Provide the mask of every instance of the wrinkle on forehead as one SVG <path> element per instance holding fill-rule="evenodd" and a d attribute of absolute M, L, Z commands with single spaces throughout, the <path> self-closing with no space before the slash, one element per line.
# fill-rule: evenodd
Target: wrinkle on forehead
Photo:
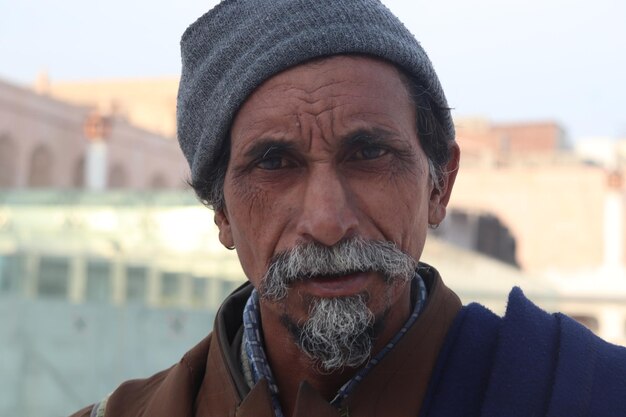
<path fill-rule="evenodd" d="M 241 136 L 237 148 L 261 136 L 287 140 L 302 140 L 310 142 L 315 134 L 327 142 L 345 126 L 347 130 L 351 130 L 350 124 L 356 125 L 372 123 L 392 126 L 395 115 L 388 112 L 388 107 L 380 102 L 399 100 L 414 108 L 409 91 L 400 71 L 390 63 L 368 57 L 350 56 L 335 56 L 321 59 L 291 68 L 269 79 L 252 94 L 240 109 L 240 113 L 252 106 L 256 111 L 247 113 L 243 121 L 235 115 L 233 134 Z M 330 60 L 350 60 L 348 71 L 345 65 L 324 65 Z M 381 82 L 378 74 L 388 73 L 386 80 Z M 337 72 L 337 67 L 342 67 L 343 72 Z"/>
<path fill-rule="evenodd" d="M 410 99 L 410 84 L 404 72 L 399 69 L 395 64 L 375 57 L 364 55 L 354 54 L 352 55 L 338 55 L 318 58 L 290 68 L 273 76 L 264 82 L 260 88 L 265 87 L 268 92 L 275 90 L 279 93 L 289 92 L 293 90 L 300 91 L 306 95 L 314 95 L 325 88 L 337 85 L 348 83 L 358 86 L 369 85 L 367 82 L 357 82 L 357 77 L 350 77 L 347 79 L 342 76 L 335 76 L 336 69 L 325 66 L 328 61 L 344 60 L 348 61 L 352 61 L 351 66 L 353 75 L 361 73 L 360 69 L 366 66 L 372 66 L 372 63 L 384 64 L 389 69 L 393 71 L 397 77 L 394 81 L 399 81 L 404 88 L 405 98 Z M 313 84 L 311 88 L 306 89 L 301 86 L 308 83 Z M 312 68 L 316 72 L 310 71 L 303 74 L 298 70 L 311 70 Z M 300 87 L 293 86 L 294 81 L 300 84 Z M 318 85 L 313 85 L 317 82 L 322 82 Z"/>
<path fill-rule="evenodd" d="M 285 92 L 292 92 L 301 93 L 300 98 L 307 103 L 314 103 L 322 99 L 327 98 L 332 98 L 334 95 L 323 95 L 318 98 L 315 97 L 324 92 L 323 90 L 330 87 L 340 86 L 343 84 L 351 83 L 358 84 L 348 80 L 333 79 L 323 84 L 312 88 L 307 90 L 301 87 L 289 86 L 280 90 L 280 93 Z M 291 82 L 285 81 L 286 84 L 291 84 Z M 274 88 L 270 88 L 269 92 L 270 91 Z M 279 88 L 277 85 L 275 88 Z"/>

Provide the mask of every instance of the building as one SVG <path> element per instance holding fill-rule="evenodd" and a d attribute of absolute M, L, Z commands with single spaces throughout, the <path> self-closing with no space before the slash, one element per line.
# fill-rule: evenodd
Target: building
<path fill-rule="evenodd" d="M 151 307 L 171 307 L 215 310 L 225 296 L 244 281 L 237 257 L 218 242 L 212 212 L 200 205 L 191 192 L 145 192 L 125 191 L 111 192 L 49 191 L 0 192 L 0 291 L 29 299 L 55 299 L 79 303 L 90 302 L 116 305 L 135 304 Z"/>
<path fill-rule="evenodd" d="M 220 301 L 245 279 L 235 254 L 219 245 L 211 212 L 200 205 L 185 184 L 188 169 L 174 138 L 176 81 L 59 83 L 57 88 L 42 78 L 36 91 L 0 82 L 0 187 L 11 191 L 0 191 L 0 359 L 0 416 L 62 416 L 107 394 L 123 379 L 146 376 L 177 361 L 184 351 L 207 334 Z M 448 218 L 435 233 L 469 250 L 430 237 L 421 259 L 435 265 L 464 302 L 479 301 L 499 313 L 504 312 L 506 295 L 512 285 L 520 285 L 527 295 L 547 310 L 567 312 L 612 342 L 626 344 L 626 272 L 624 268 L 624 188 L 617 173 L 564 152 L 565 134 L 556 124 L 492 125 L 483 121 L 471 129 L 461 123 L 458 130 L 463 156 Z M 156 188 L 170 191 L 147 192 Z"/>
<path fill-rule="evenodd" d="M 190 191 L 148 193 L 126 192 L 37 191 L 0 192 L 0 293 L 28 300 L 56 300 L 78 305 L 142 306 L 154 309 L 175 308 L 215 312 L 225 297 L 246 280 L 235 252 L 226 250 L 220 243 L 212 212 L 199 204 Z M 602 318 L 585 312 L 581 305 L 582 290 L 567 286 L 564 277 L 573 276 L 555 270 L 548 274 L 528 273 L 516 267 L 450 244 L 431 235 L 421 260 L 438 267 L 450 287 L 459 293 L 465 302 L 478 301 L 499 312 L 503 312 L 506 295 L 512 286 L 519 285 L 545 308 L 552 311 L 560 310 L 581 317 L 589 315 L 600 323 Z M 620 313 L 624 332 L 612 330 L 604 335 L 601 324 L 596 327 L 601 335 L 619 343 L 626 343 L 626 281 L 619 251 L 613 251 L 604 264 L 604 273 L 609 268 L 622 274 L 604 274 L 602 279 L 590 269 L 585 270 L 594 281 L 578 280 L 577 288 L 589 288 L 595 282 L 606 283 L 586 293 L 587 304 L 595 298 L 597 303 L 607 299 L 622 302 Z"/>
<path fill-rule="evenodd" d="M 147 376 L 176 362 L 186 350 L 205 337 L 211 328 L 216 310 L 225 296 L 245 280 L 235 252 L 226 250 L 219 242 L 211 211 L 200 205 L 190 191 L 152 192 L 121 191 L 89 192 L 74 190 L 26 190 L 0 193 L 0 359 L 0 416 L 49 417 L 65 415 L 106 395 L 123 380 Z M 594 316 L 598 311 L 581 304 L 581 299 L 565 297 L 552 282 L 524 272 L 517 268 L 430 237 L 421 260 L 436 266 L 449 286 L 466 302 L 478 301 L 500 314 L 505 310 L 506 295 L 513 285 L 520 286 L 531 299 L 550 311 L 568 309 L 601 334 L 606 330 L 616 343 L 626 343 L 626 296 L 613 293 L 613 313 Z"/>
<path fill-rule="evenodd" d="M 609 147 L 606 141 L 576 145 L 577 153 L 570 150 L 562 129 L 554 123 L 492 124 L 483 119 L 461 119 L 458 123 L 458 141 L 461 148 L 461 170 L 457 178 L 450 206 L 451 212 L 476 213 L 494 216 L 510 233 L 515 243 L 515 258 L 522 269 L 538 274 L 556 270 L 570 272 L 604 265 L 607 253 L 617 250 L 626 255 L 624 245 L 615 248 L 616 235 L 623 241 L 626 231 L 623 226 L 626 212 L 607 211 L 607 204 L 617 198 L 623 206 L 626 190 L 621 180 L 623 166 L 616 163 L 620 158 L 617 143 Z M 447 221 L 453 223 L 455 219 L 452 215 Z"/>
<path fill-rule="evenodd" d="M 461 240 L 465 247 L 480 250 L 479 243 L 489 236 L 502 249 L 510 248 L 512 239 L 517 265 L 527 273 L 538 277 L 558 293 L 558 310 L 564 311 L 607 339 L 620 344 L 626 344 L 626 286 L 625 205 L 626 191 L 623 180 L 625 155 L 621 142 L 604 139 L 577 143 L 574 152 L 570 150 L 562 130 L 553 123 L 530 124 L 526 126 L 493 124 L 483 120 L 460 121 L 458 130 L 458 139 L 462 155 L 461 167 L 450 204 L 451 215 L 442 224 L 440 235 L 449 240 Z M 498 224 L 486 227 L 478 220 L 485 218 L 497 218 Z M 504 254 L 491 250 L 501 258 Z"/>
<path fill-rule="evenodd" d="M 481 162 L 508 162 L 511 158 L 516 159 L 521 157 L 525 159 L 536 158 L 540 160 L 556 156 L 569 147 L 567 137 L 563 128 L 553 121 L 541 121 L 510 123 L 494 123 L 484 118 L 476 117 L 472 118 L 455 118 L 455 124 L 458 141 L 463 151 L 464 162 L 473 164 Z"/>
<path fill-rule="evenodd" d="M 564 129 L 554 121 L 545 121 L 521 123 L 494 123 L 484 118 L 456 118 L 457 139 L 462 150 L 462 170 L 457 180 L 450 208 L 459 216 L 477 214 L 481 218 L 480 237 L 470 237 L 477 245 L 463 245 L 469 249 L 479 250 L 529 271 L 540 272 L 548 268 L 574 267 L 601 264 L 603 257 L 602 191 L 606 188 L 606 174 L 602 168 L 590 166 L 569 151 L 569 143 Z M 116 111 L 148 129 L 174 135 L 177 79 L 173 77 L 144 80 L 108 80 L 89 82 L 44 82 L 41 88 L 55 97 L 77 104 L 94 106 L 102 111 Z M 460 232 L 452 231 L 447 223 L 453 222 L 450 217 L 441 227 L 447 231 L 440 234 L 443 239 L 453 236 L 452 241 L 459 243 Z M 511 236 L 508 240 L 499 233 L 506 229 Z M 580 229 L 582 233 L 574 233 L 574 229 Z M 501 250 L 497 245 L 507 245 Z M 491 237 L 486 236 L 491 229 Z"/>
<path fill-rule="evenodd" d="M 178 77 L 164 77 L 160 78 L 126 79 L 68 82 L 39 82 L 38 92 L 45 92 L 51 96 L 63 101 L 77 105 L 86 105 L 96 109 L 101 112 L 122 116 L 132 124 L 141 128 L 169 138 L 176 138 L 176 106 L 178 83 Z"/>
<path fill-rule="evenodd" d="M 188 168 L 175 140 L 135 126 L 120 114 L 110 113 L 84 105 L 70 104 L 26 88 L 0 81 L 0 188 L 60 188 L 64 189 L 81 188 L 121 188 L 138 189 L 185 188 L 188 177 Z"/>

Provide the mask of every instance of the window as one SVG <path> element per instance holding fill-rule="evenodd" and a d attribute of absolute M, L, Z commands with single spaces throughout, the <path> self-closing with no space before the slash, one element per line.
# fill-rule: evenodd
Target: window
<path fill-rule="evenodd" d="M 39 274 L 37 282 L 37 292 L 41 297 L 60 298 L 66 298 L 68 293 L 69 271 L 69 267 L 68 260 L 64 258 L 43 257 L 40 259 Z"/>
<path fill-rule="evenodd" d="M 161 298 L 164 304 L 170 305 L 175 304 L 179 301 L 181 288 L 179 276 L 175 273 L 165 272 L 162 275 L 162 279 Z"/>
<path fill-rule="evenodd" d="M 21 292 L 21 277 L 23 277 L 23 258 L 19 255 L 7 255 L 5 256 L 0 256 L 0 293 L 17 293 Z"/>
<path fill-rule="evenodd" d="M 162 174 L 156 174 L 156 175 L 152 177 L 149 183 L 149 188 L 155 190 L 157 190 L 167 188 L 167 182 L 165 178 Z"/>
<path fill-rule="evenodd" d="M 53 170 L 53 159 L 52 154 L 48 147 L 41 145 L 35 148 L 31 156 L 29 176 L 28 179 L 28 185 L 31 187 L 47 187 L 53 185 L 53 178 L 52 174 Z"/>
<path fill-rule="evenodd" d="M 147 295 L 147 271 L 145 267 L 133 266 L 128 266 L 126 269 L 126 300 L 131 303 L 136 302 L 144 303 Z"/>
<path fill-rule="evenodd" d="M 8 261 L 6 257 L 0 257 L 0 292 L 9 292 L 9 291 L 11 287 L 8 275 L 10 275 L 4 271 L 6 270 L 8 265 Z"/>
<path fill-rule="evenodd" d="M 222 299 L 224 299 L 230 295 L 233 291 L 241 285 L 241 282 L 237 281 L 223 280 L 221 282 L 221 287 Z"/>
<path fill-rule="evenodd" d="M 119 164 L 115 164 L 111 169 L 109 173 L 108 180 L 108 187 L 113 189 L 118 188 L 124 188 L 128 186 L 127 181 L 127 174 L 125 168 Z"/>
<path fill-rule="evenodd" d="M 83 188 L 85 185 L 85 157 L 81 155 L 74 165 L 73 179 L 72 183 L 75 188 Z"/>
<path fill-rule="evenodd" d="M 87 263 L 86 300 L 98 302 L 106 302 L 110 300 L 111 295 L 110 265 L 104 261 L 90 261 Z"/>
<path fill-rule="evenodd" d="M 0 188 L 7 188 L 15 186 L 15 181 L 17 170 L 17 162 L 16 147 L 7 134 L 0 135 Z"/>
<path fill-rule="evenodd" d="M 192 306 L 199 308 L 203 308 L 207 306 L 208 298 L 207 300 L 208 283 L 206 278 L 202 277 L 192 277 L 192 295 L 191 293 L 192 300 Z"/>

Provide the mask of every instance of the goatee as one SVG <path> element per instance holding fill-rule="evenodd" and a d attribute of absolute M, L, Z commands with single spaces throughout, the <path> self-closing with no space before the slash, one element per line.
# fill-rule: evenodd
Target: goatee
<path fill-rule="evenodd" d="M 383 241 L 369 241 L 359 238 L 354 238 L 329 247 L 313 243 L 304 244 L 282 253 L 273 258 L 259 288 L 260 298 L 272 302 L 278 302 L 285 298 L 292 283 L 316 277 L 347 275 L 356 272 L 377 272 L 383 276 L 388 288 L 405 283 L 414 276 L 417 263 L 413 258 L 399 250 L 394 243 Z M 330 298 L 310 298 L 308 319 L 298 323 L 286 314 L 282 320 L 303 352 L 313 360 L 321 372 L 330 372 L 344 368 L 360 366 L 370 358 L 374 339 L 384 320 L 385 313 L 376 318 L 368 306 L 369 294 L 358 294 L 353 296 Z"/>

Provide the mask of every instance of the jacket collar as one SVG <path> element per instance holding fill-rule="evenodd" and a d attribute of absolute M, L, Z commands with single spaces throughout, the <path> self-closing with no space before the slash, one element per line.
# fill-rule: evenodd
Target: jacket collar
<path fill-rule="evenodd" d="M 253 287 L 246 283 L 233 293 L 224 303 L 218 312 L 213 333 L 184 355 L 178 364 L 147 379 L 130 381 L 123 384 L 109 398 L 106 409 L 106 416 L 127 417 L 142 415 L 154 417 L 201 417 L 218 416 L 241 417 L 274 417 L 270 393 L 265 380 L 260 380 L 252 389 L 248 388 L 239 366 L 238 351 L 240 343 L 243 307 Z M 392 415 L 397 416 L 417 415 L 426 391 L 434 365 L 447 332 L 461 306 L 458 297 L 444 285 L 437 270 L 421 263 L 420 273 L 427 285 L 429 292 L 427 304 L 417 320 L 395 347 L 370 372 L 343 402 L 340 410 L 333 407 L 306 382 L 300 384 L 294 417 L 323 417 Z"/>
<path fill-rule="evenodd" d="M 448 330 L 461 307 L 461 303 L 457 296 L 444 285 L 437 271 L 425 264 L 420 264 L 420 273 L 426 282 L 429 292 L 427 303 L 417 320 L 395 347 L 370 372 L 343 402 L 339 410 L 332 406 L 306 382 L 300 384 L 294 417 L 337 417 L 341 415 L 362 416 L 387 415 L 401 416 L 406 415 L 417 415 L 426 391 L 435 362 Z M 213 343 L 209 352 L 205 377 L 196 402 L 198 416 L 223 415 L 242 417 L 273 417 L 271 395 L 266 380 L 261 380 L 249 391 L 239 365 L 237 334 L 242 325 L 242 310 L 252 289 L 248 283 L 242 287 L 226 301 L 217 316 L 214 335 L 217 343 Z"/>

